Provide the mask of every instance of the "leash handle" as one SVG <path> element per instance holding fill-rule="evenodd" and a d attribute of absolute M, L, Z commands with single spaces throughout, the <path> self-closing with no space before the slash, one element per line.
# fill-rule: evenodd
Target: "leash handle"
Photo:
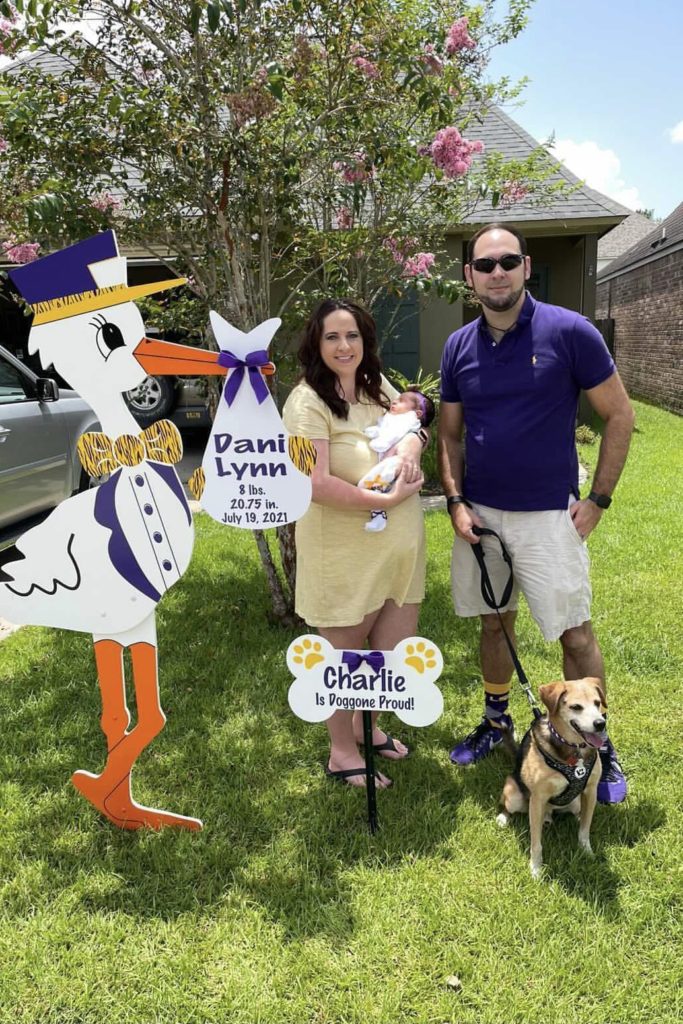
<path fill-rule="evenodd" d="M 484 601 L 497 614 L 510 655 L 521 686 L 525 693 L 535 718 L 540 718 L 542 715 L 532 691 L 529 681 L 520 662 L 515 649 L 505 627 L 501 614 L 499 609 L 508 605 L 512 592 L 514 579 L 511 557 L 501 537 L 491 529 L 474 525 L 471 530 L 478 537 L 489 536 L 497 540 L 500 546 L 502 556 L 509 570 L 509 575 L 500 601 L 496 603 L 495 594 L 485 562 L 485 554 L 482 543 L 471 545 L 473 553 L 479 565 L 481 576 L 481 590 Z"/>

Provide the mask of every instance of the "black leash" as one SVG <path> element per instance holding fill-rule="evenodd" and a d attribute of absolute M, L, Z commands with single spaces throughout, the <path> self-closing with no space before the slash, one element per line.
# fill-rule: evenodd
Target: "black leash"
<path fill-rule="evenodd" d="M 497 614 L 506 643 L 517 675 L 521 686 L 525 693 L 535 719 L 542 717 L 542 713 L 534 696 L 529 682 L 505 627 L 500 611 L 509 602 L 513 586 L 513 574 L 512 561 L 507 549 L 499 535 L 493 530 L 473 525 L 472 532 L 478 537 L 489 536 L 497 540 L 500 545 L 502 556 L 509 570 L 509 577 L 503 592 L 500 602 L 496 602 L 495 593 L 485 563 L 485 553 L 481 542 L 471 545 L 474 555 L 477 560 L 481 574 L 481 590 L 485 603 Z"/>

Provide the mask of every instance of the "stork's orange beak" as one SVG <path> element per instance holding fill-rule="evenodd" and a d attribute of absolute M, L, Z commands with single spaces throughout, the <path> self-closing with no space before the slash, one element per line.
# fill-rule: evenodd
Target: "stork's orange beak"
<path fill-rule="evenodd" d="M 219 363 L 219 352 L 164 341 L 156 339 L 143 338 L 134 350 L 133 354 L 146 373 L 159 376 L 170 375 L 187 375 L 191 376 L 224 375 L 228 374 L 228 369 Z M 276 371 L 273 363 L 267 363 L 259 368 L 262 375 L 271 375 Z"/>
<path fill-rule="evenodd" d="M 172 343 L 154 339 L 143 338 L 134 350 L 134 356 L 147 373 L 160 376 L 169 375 L 226 375 L 226 368 L 218 364 L 219 353 L 189 346 Z"/>

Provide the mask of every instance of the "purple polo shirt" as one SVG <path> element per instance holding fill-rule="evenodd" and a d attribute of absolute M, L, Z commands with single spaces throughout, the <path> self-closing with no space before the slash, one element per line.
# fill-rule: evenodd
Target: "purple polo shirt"
<path fill-rule="evenodd" d="M 566 508 L 570 493 L 578 498 L 578 460 L 574 437 L 579 391 L 599 386 L 615 372 L 615 365 L 600 334 L 584 316 L 564 308 L 537 302 L 527 293 L 516 325 L 498 345 L 494 345 L 483 316 L 450 335 L 444 348 L 441 365 L 441 397 L 444 402 L 462 403 L 466 431 L 464 495 L 474 502 L 509 511 L 530 511 Z"/>

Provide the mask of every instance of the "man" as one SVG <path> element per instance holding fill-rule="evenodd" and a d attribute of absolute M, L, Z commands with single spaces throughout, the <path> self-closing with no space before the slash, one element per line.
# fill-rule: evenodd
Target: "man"
<path fill-rule="evenodd" d="M 609 506 L 628 451 L 635 417 L 619 375 L 599 332 L 581 314 L 535 301 L 524 287 L 531 271 L 524 238 L 515 228 L 494 223 L 481 228 L 469 242 L 465 278 L 482 305 L 482 316 L 449 336 L 442 355 L 439 457 L 441 477 L 455 534 L 452 561 L 453 599 L 458 616 L 481 616 L 480 652 L 485 704 L 483 721 L 451 752 L 451 761 L 462 766 L 480 761 L 502 740 L 502 728 L 513 728 L 507 707 L 513 666 L 499 620 L 482 599 L 480 572 L 470 546 L 483 542 L 491 581 L 498 601 L 509 574 L 497 543 L 479 539 L 471 528 L 486 525 L 501 536 L 512 557 L 515 585 L 509 602 L 500 615 L 513 644 L 518 590 L 522 591 L 545 639 L 561 641 L 565 678 L 604 677 L 604 662 L 590 623 L 589 561 L 585 542 Z M 580 389 L 605 423 L 590 496 L 580 501 L 574 429 Z M 626 797 L 627 783 L 610 742 L 601 750 L 602 774 L 597 798 L 606 803 L 618 803 Z"/>

